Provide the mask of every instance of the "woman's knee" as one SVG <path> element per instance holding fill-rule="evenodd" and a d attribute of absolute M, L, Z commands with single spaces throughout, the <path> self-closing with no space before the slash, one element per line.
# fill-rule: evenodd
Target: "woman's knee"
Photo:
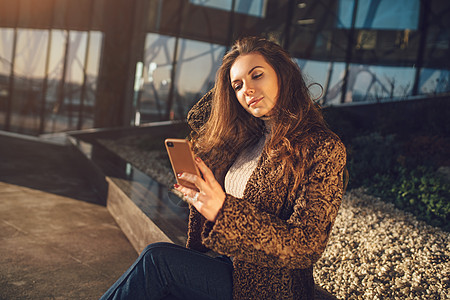
<path fill-rule="evenodd" d="M 162 242 L 158 242 L 156 243 L 152 243 L 145 247 L 140 256 L 144 258 L 144 259 L 149 258 L 155 259 L 156 257 L 160 257 L 166 255 L 168 255 L 173 250 L 177 248 L 183 248 L 172 243 Z"/>
<path fill-rule="evenodd" d="M 169 247 L 173 247 L 171 246 L 174 245 L 174 244 L 166 242 L 155 242 L 157 243 L 153 243 L 146 246 L 142 252 L 143 253 L 145 253 L 154 250 L 152 249 L 157 249 Z"/>

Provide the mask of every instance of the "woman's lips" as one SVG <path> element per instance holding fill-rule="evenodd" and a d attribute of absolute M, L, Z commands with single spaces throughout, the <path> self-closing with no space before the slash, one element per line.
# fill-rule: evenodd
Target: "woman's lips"
<path fill-rule="evenodd" d="M 248 103 L 248 106 L 251 107 L 255 106 L 256 104 L 260 102 L 263 98 L 262 96 L 261 98 L 253 99 Z"/>

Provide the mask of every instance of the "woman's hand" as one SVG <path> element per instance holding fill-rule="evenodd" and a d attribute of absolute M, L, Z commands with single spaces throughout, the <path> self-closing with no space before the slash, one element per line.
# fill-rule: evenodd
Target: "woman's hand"
<path fill-rule="evenodd" d="M 174 186 L 178 191 L 182 192 L 191 204 L 208 220 L 214 222 L 218 213 L 222 207 L 225 200 L 225 193 L 212 172 L 201 159 L 197 157 L 195 160 L 198 167 L 203 177 L 203 178 L 193 174 L 187 173 L 177 174 L 178 178 L 185 180 L 194 184 L 198 188 L 200 192 L 184 186 L 176 184 Z"/>

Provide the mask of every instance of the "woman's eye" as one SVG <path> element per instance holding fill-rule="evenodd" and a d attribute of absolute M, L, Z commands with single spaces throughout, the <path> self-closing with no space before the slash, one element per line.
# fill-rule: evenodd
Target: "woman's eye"
<path fill-rule="evenodd" d="M 240 84 L 235 84 L 233 87 L 234 90 L 237 91 L 241 88 L 242 85 Z"/>
<path fill-rule="evenodd" d="M 254 75 L 253 74 L 253 79 L 257 79 L 261 77 L 263 74 L 264 73 L 259 73 Z"/>

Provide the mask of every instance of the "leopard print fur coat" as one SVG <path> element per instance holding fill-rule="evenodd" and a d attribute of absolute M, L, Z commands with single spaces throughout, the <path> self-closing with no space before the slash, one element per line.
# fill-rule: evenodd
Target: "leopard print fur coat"
<path fill-rule="evenodd" d="M 323 134 L 317 137 L 317 143 L 310 149 L 314 161 L 306 172 L 306 178 L 295 193 L 290 193 L 290 186 L 274 179 L 274 175 L 270 173 L 269 162 L 263 152 L 255 170 L 248 181 L 242 199 L 238 199 L 228 194 L 215 222 L 208 221 L 191 206 L 190 211 L 187 247 L 204 252 L 210 250 L 233 258 L 233 299 L 313 299 L 314 295 L 313 265 L 320 257 L 324 251 L 343 196 L 343 173 L 346 161 L 346 153 L 344 145 L 336 136 Z M 211 91 L 195 104 L 188 114 L 188 123 L 194 131 L 205 121 L 210 109 Z"/>

